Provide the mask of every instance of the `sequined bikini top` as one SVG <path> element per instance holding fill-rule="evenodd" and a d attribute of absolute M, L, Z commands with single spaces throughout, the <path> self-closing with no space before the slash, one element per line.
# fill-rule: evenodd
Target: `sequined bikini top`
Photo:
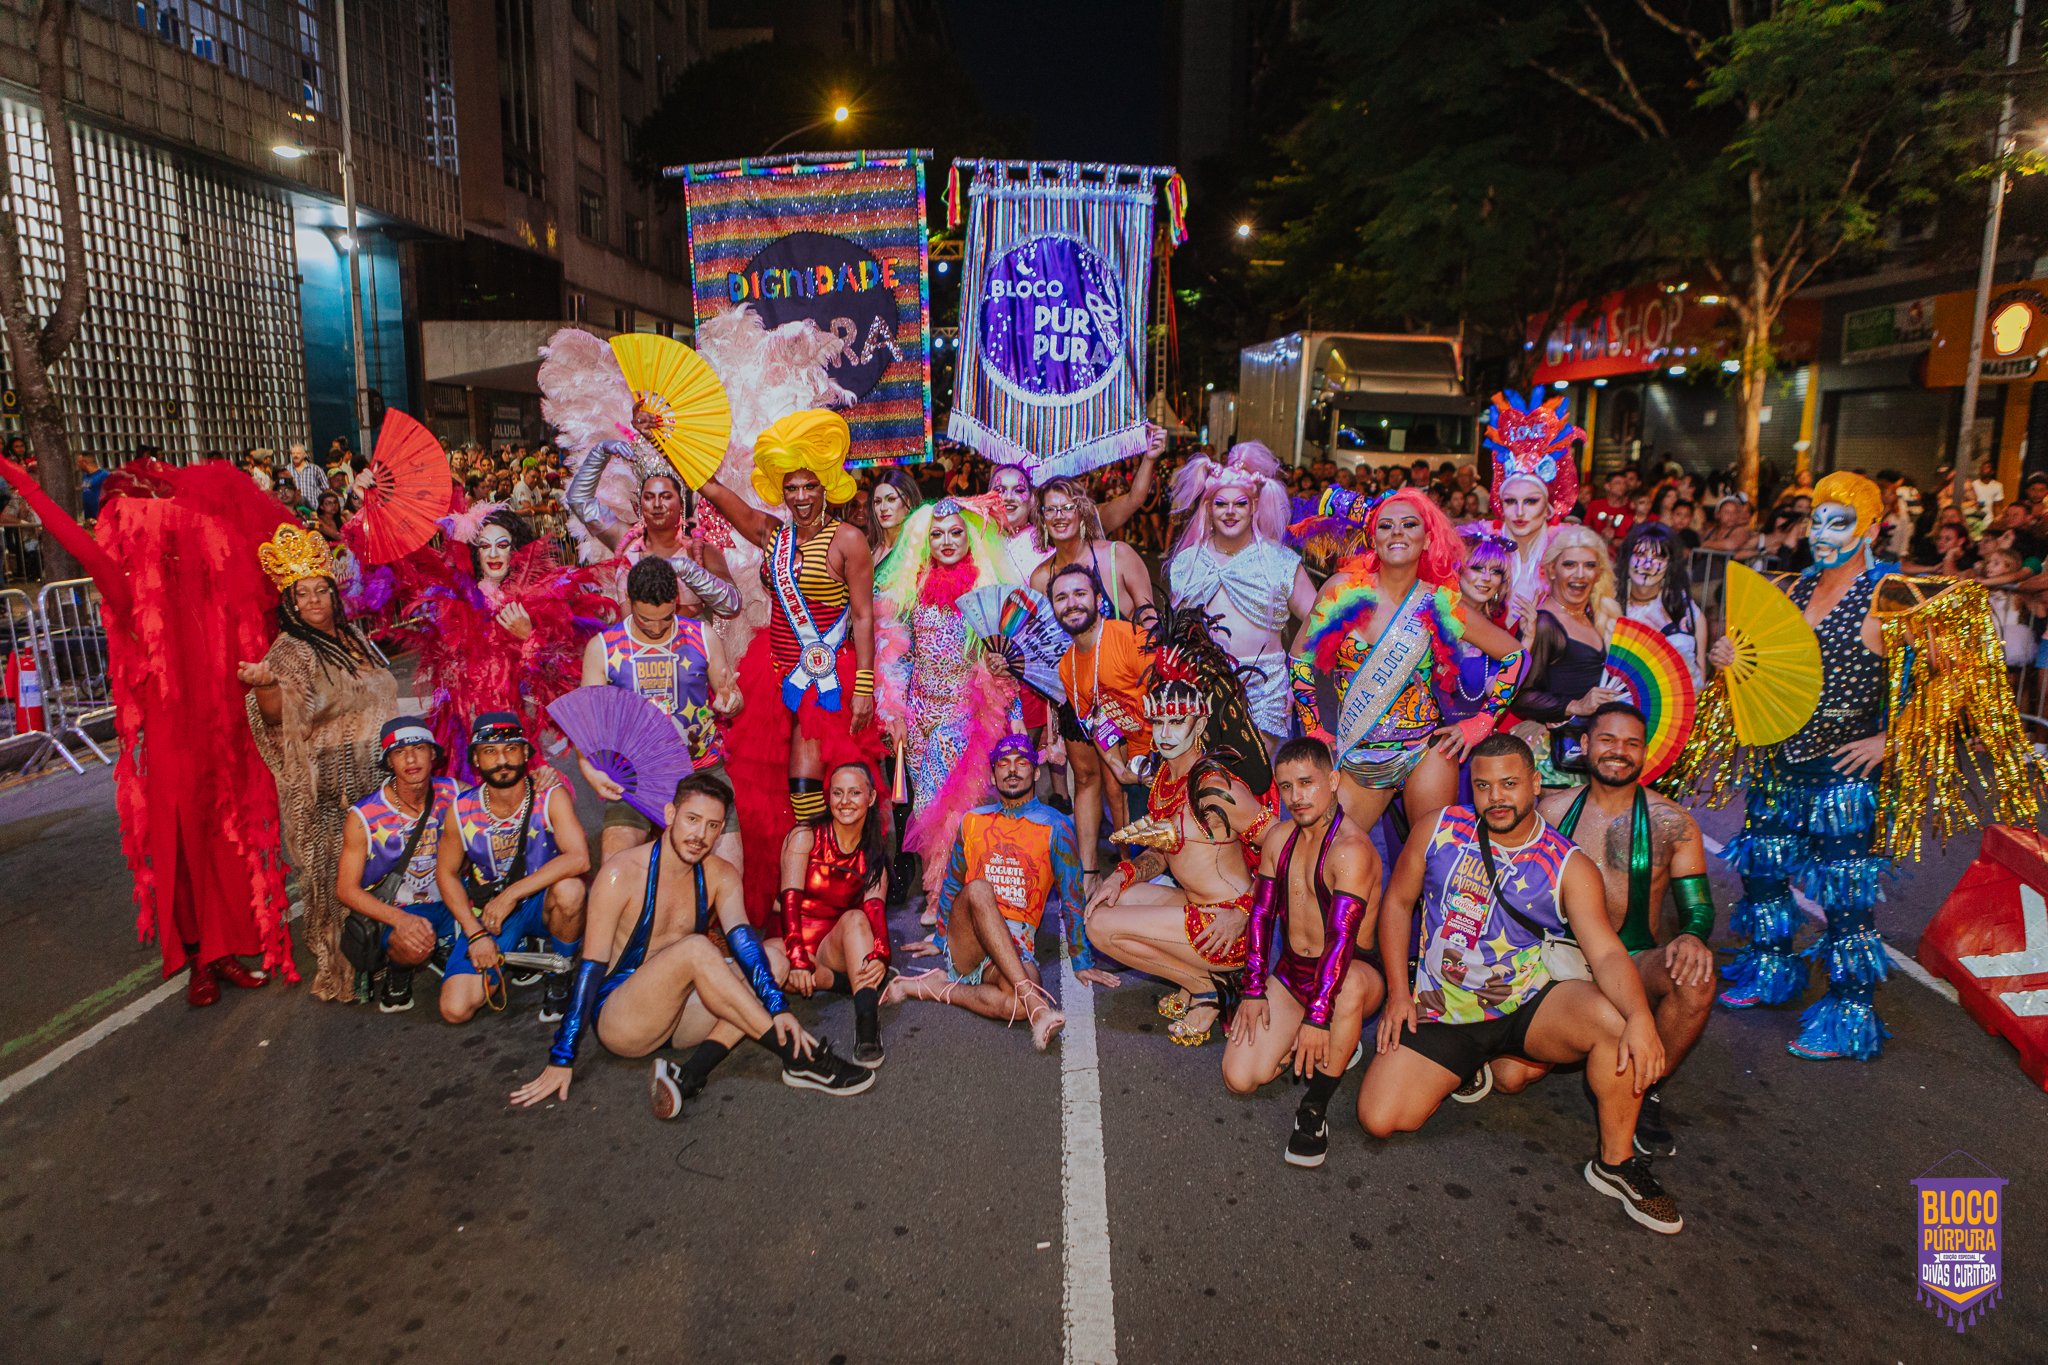
<path fill-rule="evenodd" d="M 1802 762 L 1827 754 L 1839 745 L 1871 736 L 1882 728 L 1888 684 L 1885 657 L 1872 653 L 1862 642 L 1862 625 L 1870 610 L 1877 581 L 1898 570 L 1896 565 L 1882 563 L 1860 576 L 1815 629 L 1821 651 L 1823 684 L 1819 703 L 1808 723 L 1781 745 L 1780 755 L 1786 762 Z M 1816 592 L 1820 576 L 1812 572 L 1801 575 L 1786 586 L 1787 597 L 1804 612 Z"/>

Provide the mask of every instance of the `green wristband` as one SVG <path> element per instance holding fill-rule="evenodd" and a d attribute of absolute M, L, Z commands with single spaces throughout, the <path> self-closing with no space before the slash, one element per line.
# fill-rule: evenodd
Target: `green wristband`
<path fill-rule="evenodd" d="M 1705 875 L 1695 875 L 1673 878 L 1672 890 L 1677 903 L 1684 916 L 1684 922 L 1680 932 L 1696 936 L 1703 944 L 1709 942 L 1715 925 L 1716 915 L 1708 879 Z"/>

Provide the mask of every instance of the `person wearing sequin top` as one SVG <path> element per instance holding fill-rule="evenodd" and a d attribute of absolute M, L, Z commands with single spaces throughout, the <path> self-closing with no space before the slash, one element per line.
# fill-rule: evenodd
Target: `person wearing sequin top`
<path fill-rule="evenodd" d="M 1828 966 L 1828 994 L 1804 1012 L 1790 1052 L 1809 1059 L 1875 1058 L 1888 1035 L 1872 1005 L 1873 987 L 1887 975 L 1887 952 L 1873 925 L 1879 877 L 1889 870 L 1890 859 L 1872 851 L 1878 811 L 1876 787 L 1886 755 L 1886 665 L 1882 632 L 1871 602 L 1880 581 L 1899 566 L 1875 562 L 1869 543 L 1882 505 L 1875 485 L 1857 475 L 1835 472 L 1816 485 L 1809 534 L 1815 565 L 1780 584 L 1818 636 L 1823 668 L 1819 705 L 1802 727 L 1753 765 L 1743 829 L 1722 855 L 1743 876 L 1743 896 L 1731 913 L 1730 928 L 1752 940 L 1722 972 L 1729 982 L 1719 999 L 1730 1008 L 1785 1004 L 1804 994 L 1809 972 L 1791 951 L 1799 916 L 1791 894 L 1795 888 L 1821 904 L 1828 920 L 1822 938 L 1809 952 Z M 1732 642 L 1724 636 L 1709 653 L 1709 663 L 1725 669 L 1737 658 Z"/>

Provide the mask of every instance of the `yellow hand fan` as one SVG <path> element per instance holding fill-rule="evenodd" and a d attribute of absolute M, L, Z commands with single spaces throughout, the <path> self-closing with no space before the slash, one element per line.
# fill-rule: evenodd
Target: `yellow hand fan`
<path fill-rule="evenodd" d="M 715 476 L 724 458 L 732 426 L 730 403 L 714 370 L 701 356 L 680 342 L 646 332 L 614 336 L 609 340 L 634 399 L 634 426 L 666 457 L 692 489 L 700 489 Z"/>
<path fill-rule="evenodd" d="M 1776 744 L 1798 731 L 1813 715 L 1822 688 L 1822 664 L 1818 640 L 1797 606 L 1760 574 L 1732 561 L 1727 568 L 1726 599 L 1727 635 L 1737 657 L 1724 674 L 1737 737 L 1742 745 Z"/>

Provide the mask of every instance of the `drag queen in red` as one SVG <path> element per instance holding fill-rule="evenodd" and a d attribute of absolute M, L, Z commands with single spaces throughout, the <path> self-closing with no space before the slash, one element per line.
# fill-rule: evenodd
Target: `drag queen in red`
<path fill-rule="evenodd" d="M 828 780 L 825 812 L 791 829 L 783 844 L 778 909 L 767 930 L 771 941 L 779 933 L 789 966 L 785 986 L 804 996 L 836 986 L 852 994 L 856 1025 L 855 1061 L 872 1071 L 883 1062 L 878 1016 L 879 996 L 892 956 L 885 911 L 889 858 L 884 832 L 886 824 L 876 808 L 879 792 L 876 767 L 850 762 L 834 769 Z"/>
<path fill-rule="evenodd" d="M 436 739 L 450 756 L 457 780 L 474 780 L 466 760 L 468 728 L 472 717 L 495 710 L 517 714 L 537 754 L 546 724 L 545 707 L 579 685 L 582 650 L 592 634 L 617 616 L 616 604 L 599 588 L 597 570 L 561 564 L 554 542 L 537 538 L 523 517 L 499 504 L 481 504 L 442 519 L 444 539 L 367 576 L 350 609 L 358 613 L 396 602 L 401 646 L 419 652 L 414 684 Z"/>
<path fill-rule="evenodd" d="M 221 981 L 254 988 L 269 979 L 236 960 L 261 953 L 265 967 L 296 981 L 283 914 L 286 906 L 277 791 L 251 736 L 235 674 L 237 660 L 261 656 L 274 633 L 268 609 L 277 599 L 257 562 L 257 549 L 277 526 L 277 504 L 226 462 L 181 469 L 142 459 L 108 476 L 95 539 L 60 509 L 21 467 L 0 458 L 0 476 L 31 504 L 49 532 L 77 558 L 100 588 L 119 753 L 115 776 L 123 849 L 133 877 L 140 938 L 159 937 L 166 977 L 190 967 L 187 999 L 197 1007 L 218 1001 Z"/>

